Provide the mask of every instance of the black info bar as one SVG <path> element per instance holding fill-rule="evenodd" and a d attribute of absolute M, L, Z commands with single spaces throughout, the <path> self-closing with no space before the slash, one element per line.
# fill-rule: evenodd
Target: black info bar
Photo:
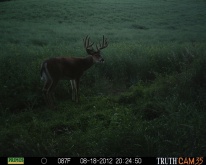
<path fill-rule="evenodd" d="M 206 165 L 206 157 L 1 157 L 0 160 L 0 165 L 13 165 L 17 164 L 30 165 L 72 165 L 70 164 L 79 165 L 77 164 L 84 165 L 135 165 Z"/>

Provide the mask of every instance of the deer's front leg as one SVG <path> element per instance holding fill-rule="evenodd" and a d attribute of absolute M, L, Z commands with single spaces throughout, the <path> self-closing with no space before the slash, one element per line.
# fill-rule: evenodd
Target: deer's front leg
<path fill-rule="evenodd" d="M 80 79 L 78 77 L 75 81 L 76 86 L 75 84 L 76 88 L 76 92 L 75 90 L 76 94 L 76 98 L 75 100 L 78 104 L 80 98 L 79 91 L 79 85 Z"/>
<path fill-rule="evenodd" d="M 71 85 L 72 89 L 72 101 L 75 101 L 75 80 L 70 80 Z"/>

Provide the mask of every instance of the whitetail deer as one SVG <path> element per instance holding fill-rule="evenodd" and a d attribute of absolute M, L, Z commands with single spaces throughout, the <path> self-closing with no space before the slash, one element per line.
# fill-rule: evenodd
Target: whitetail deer
<path fill-rule="evenodd" d="M 80 79 L 84 72 L 88 69 L 95 63 L 102 63 L 105 61 L 104 60 L 100 54 L 100 50 L 101 50 L 107 47 L 108 45 L 107 39 L 103 38 L 102 43 L 96 44 L 96 50 L 94 50 L 92 46 L 93 46 L 94 42 L 90 42 L 90 39 L 87 35 L 86 37 L 87 38 L 83 39 L 84 45 L 84 46 L 88 55 L 87 57 L 56 57 L 48 59 L 43 62 L 41 66 L 41 79 L 45 81 L 45 83 L 43 89 L 43 93 L 46 101 L 49 106 L 53 106 L 54 100 L 53 93 L 56 86 L 59 80 L 62 80 L 66 79 L 70 80 L 70 81 L 72 88 L 72 100 L 78 102 L 79 102 L 79 85 Z"/>

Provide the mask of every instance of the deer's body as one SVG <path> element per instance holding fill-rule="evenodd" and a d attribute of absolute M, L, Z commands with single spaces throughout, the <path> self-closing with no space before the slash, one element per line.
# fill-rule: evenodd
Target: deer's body
<path fill-rule="evenodd" d="M 79 102 L 79 85 L 80 79 L 84 72 L 88 69 L 95 63 L 100 63 L 104 62 L 104 60 L 101 56 L 100 54 L 100 50 L 104 48 L 108 45 L 106 40 L 105 40 L 103 35 L 103 40 L 102 44 L 99 44 L 100 48 L 96 45 L 98 51 L 94 51 L 92 47 L 93 43 L 89 43 L 89 39 L 87 36 L 84 41 L 84 46 L 88 54 L 88 56 L 84 57 L 58 57 L 50 58 L 46 60 L 42 63 L 41 70 L 41 79 L 46 82 L 45 83 L 43 89 L 44 96 L 46 101 L 48 105 L 53 106 L 54 96 L 53 98 L 52 94 L 59 80 L 70 80 L 70 81 L 72 88 L 72 100 L 78 102 Z"/>
<path fill-rule="evenodd" d="M 94 64 L 92 56 L 89 56 L 81 58 L 75 57 L 61 57 L 51 58 L 44 61 L 42 65 L 41 71 L 41 75 L 42 79 L 47 79 L 49 75 L 48 75 L 49 73 L 51 77 L 56 79 L 59 80 L 72 80 L 81 77 L 84 72 L 85 71 L 91 67 Z"/>

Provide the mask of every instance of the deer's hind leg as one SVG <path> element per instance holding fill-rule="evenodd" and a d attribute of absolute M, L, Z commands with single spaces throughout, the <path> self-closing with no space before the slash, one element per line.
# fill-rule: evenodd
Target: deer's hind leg
<path fill-rule="evenodd" d="M 50 106 L 50 100 L 49 102 L 50 98 L 49 100 L 48 90 L 51 85 L 51 80 L 46 80 L 44 86 L 42 90 L 44 99 L 47 105 Z"/>
<path fill-rule="evenodd" d="M 79 88 L 80 78 L 76 78 L 78 79 L 75 79 L 75 83 L 76 91 L 75 89 L 76 95 L 75 101 L 78 103 L 80 99 L 79 90 Z"/>
<path fill-rule="evenodd" d="M 46 63 L 41 67 L 43 68 L 42 71 L 43 69 L 42 74 L 42 80 L 46 81 L 45 82 L 44 86 L 42 90 L 44 96 L 45 102 L 46 100 L 47 105 L 53 108 L 54 104 L 54 98 L 53 91 L 55 87 L 57 84 L 58 80 L 53 79 L 50 74 L 47 67 L 47 63 Z"/>
<path fill-rule="evenodd" d="M 76 97 L 76 89 L 75 80 L 70 80 L 71 85 L 72 89 L 72 101 L 75 101 Z"/>
<path fill-rule="evenodd" d="M 54 95 L 54 90 L 56 86 L 58 81 L 56 80 L 51 80 L 51 82 L 48 89 L 47 90 L 47 95 L 49 102 L 50 106 L 54 107 L 54 106 L 55 102 L 54 104 L 55 100 Z"/>

